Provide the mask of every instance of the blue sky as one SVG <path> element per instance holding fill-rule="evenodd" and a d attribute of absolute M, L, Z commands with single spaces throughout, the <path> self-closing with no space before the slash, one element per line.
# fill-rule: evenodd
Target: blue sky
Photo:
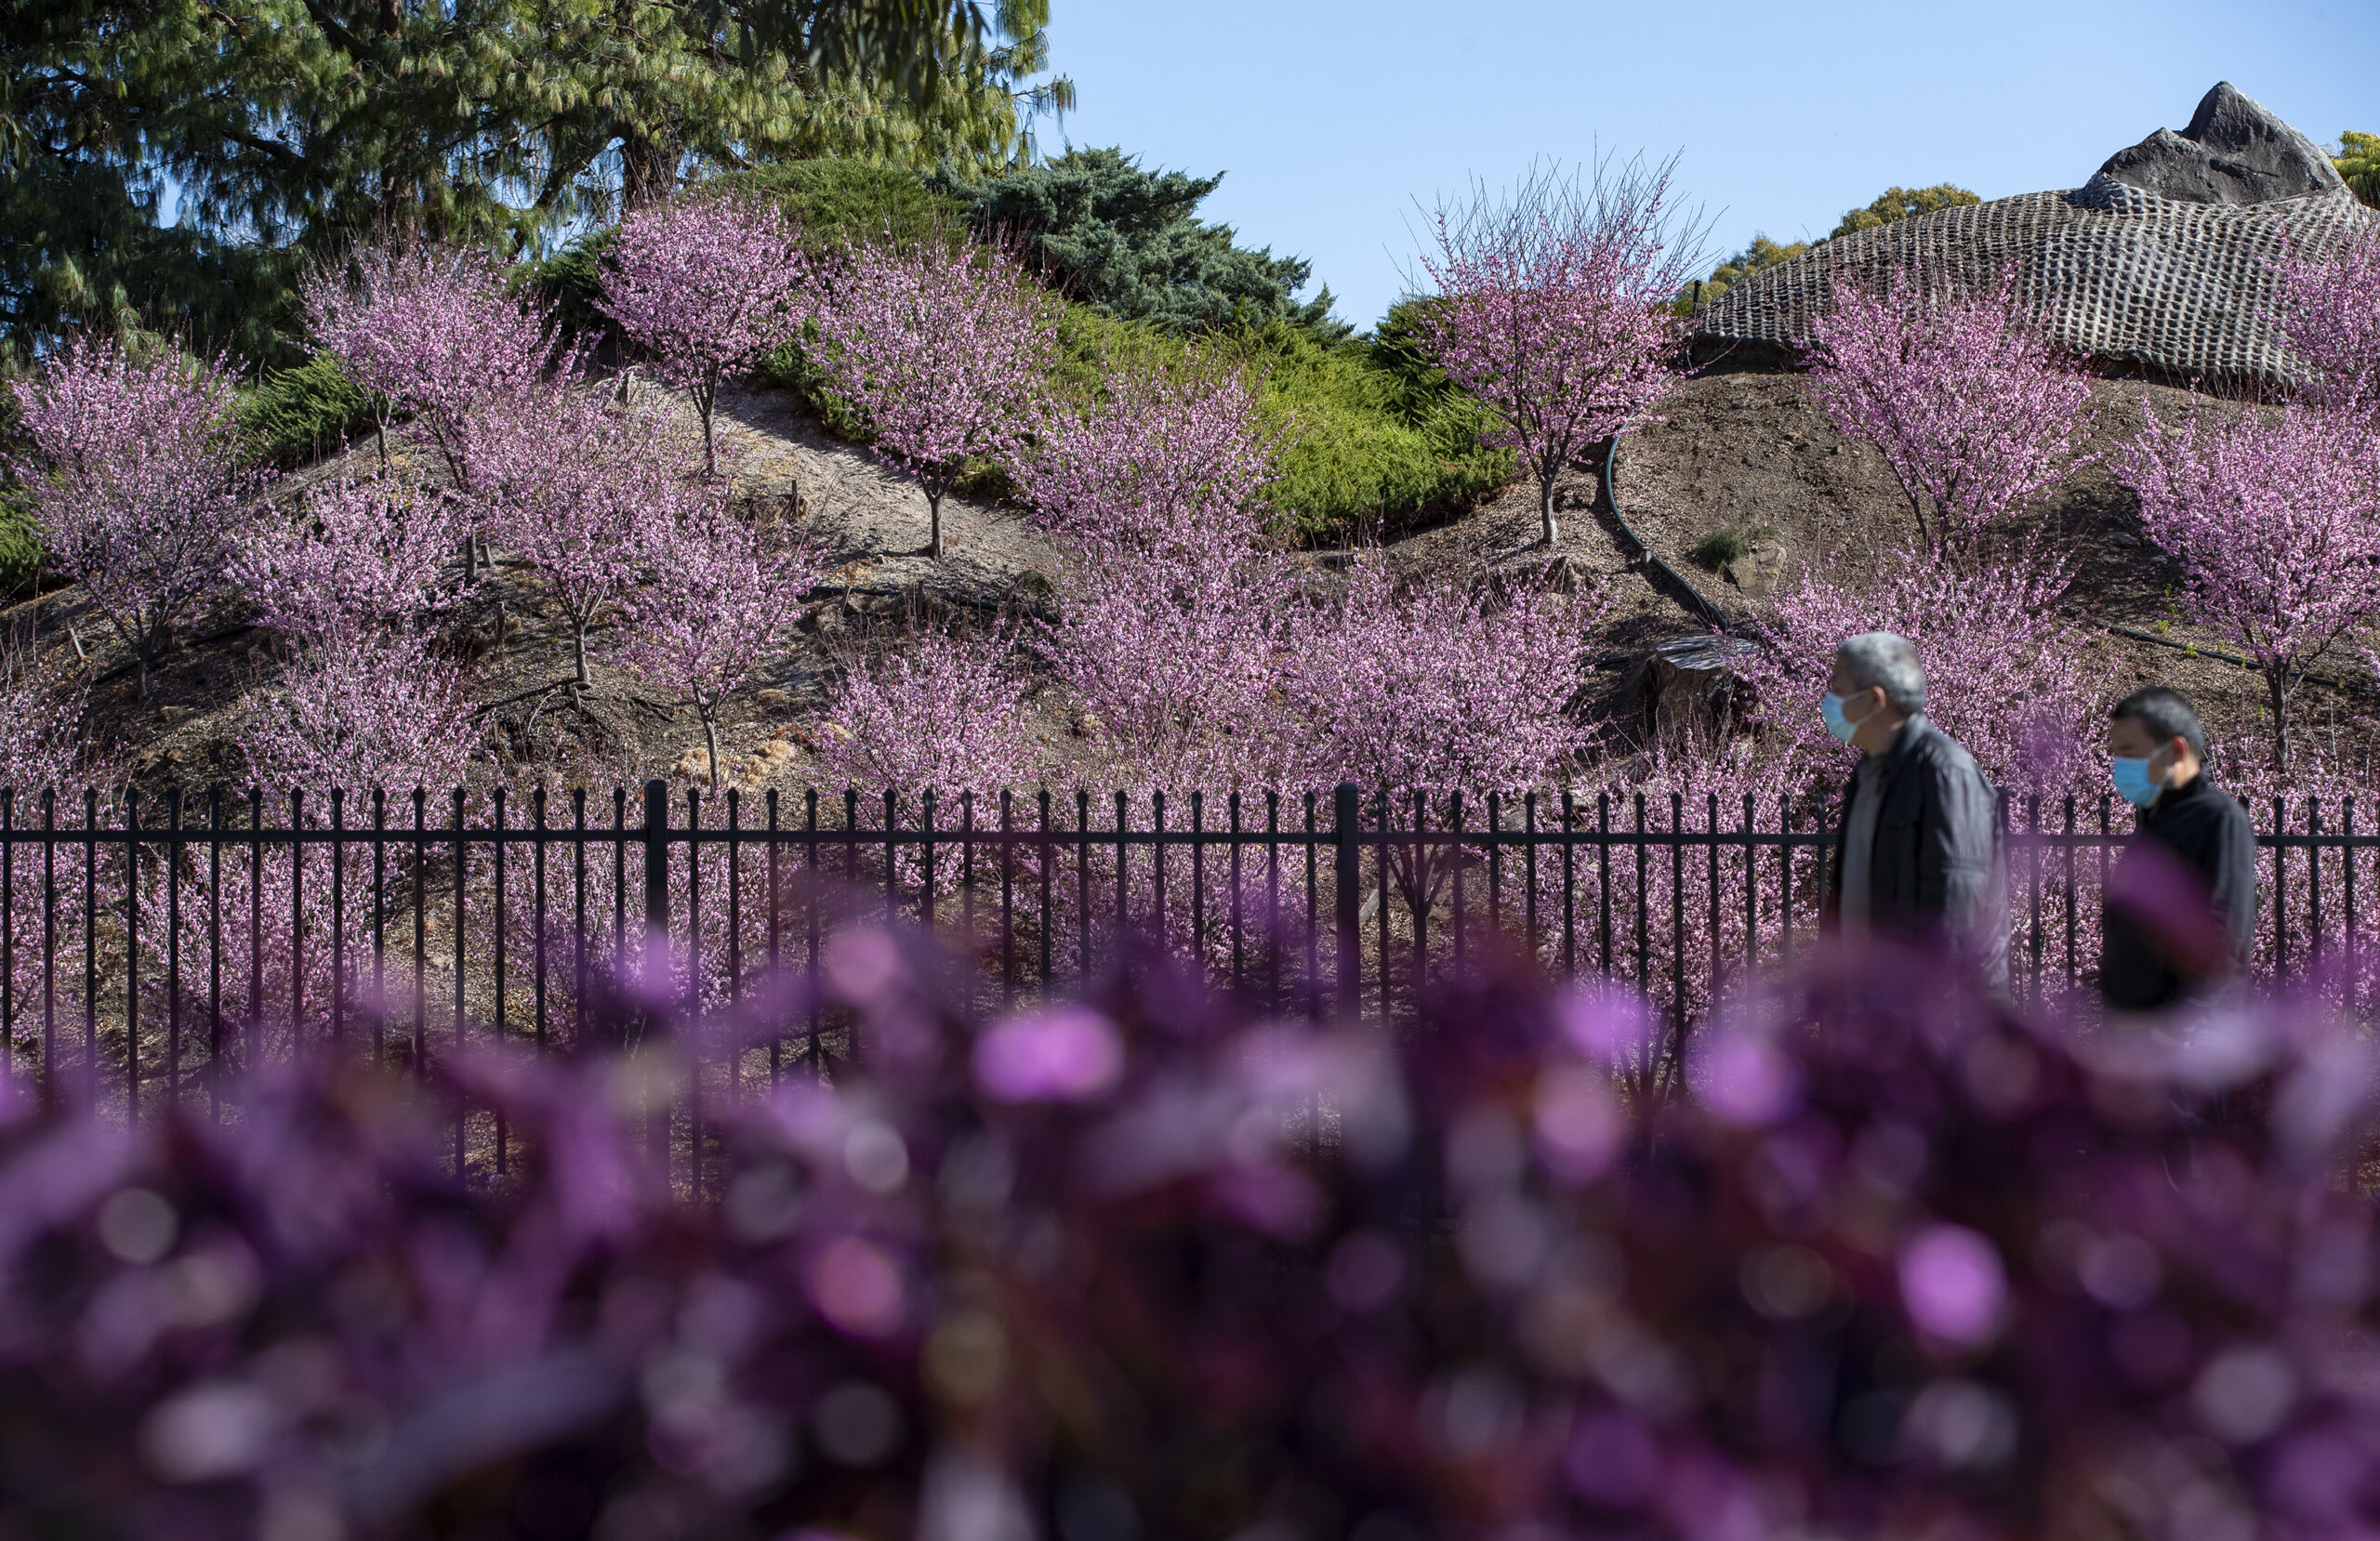
<path fill-rule="evenodd" d="M 1521 0 L 1426 6 L 1407 0 L 1055 0 L 1050 30 L 1054 67 L 1076 79 L 1081 105 L 1064 124 L 1063 139 L 1083 147 L 1119 144 L 1149 165 L 1228 177 L 1204 208 L 1256 244 L 1311 258 L 1345 319 L 1368 327 L 1397 295 L 1419 225 L 1414 208 L 1478 177 L 1501 185 L 1540 155 L 1579 162 L 1602 150 L 1680 156 L 1679 183 L 1713 218 L 1712 248 L 1732 252 L 1759 231 L 1783 241 L 1825 234 L 1842 212 L 1890 186 L 1955 181 L 1988 198 L 2080 184 L 2109 154 L 2162 125 L 2181 127 L 2206 88 L 2226 78 L 2326 146 L 2346 127 L 2380 133 L 2380 0 L 2191 0 L 1736 4 L 1695 7 Z M 1039 128 L 1046 153 L 1061 147 L 1058 125 Z"/>

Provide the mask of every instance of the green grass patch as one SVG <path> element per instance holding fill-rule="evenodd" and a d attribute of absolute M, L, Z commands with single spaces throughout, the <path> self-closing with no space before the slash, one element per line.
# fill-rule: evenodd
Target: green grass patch
<path fill-rule="evenodd" d="M 1692 560 L 1706 570 L 1716 572 L 1744 558 L 1756 546 L 1776 538 L 1778 531 L 1769 523 L 1724 527 L 1706 534 L 1692 551 Z"/>

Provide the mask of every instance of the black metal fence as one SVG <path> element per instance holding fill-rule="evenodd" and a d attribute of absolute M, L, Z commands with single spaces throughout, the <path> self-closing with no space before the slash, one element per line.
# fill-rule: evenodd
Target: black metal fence
<path fill-rule="evenodd" d="M 678 792 L 657 782 L 628 791 L 158 797 L 0 794 L 0 1072 L 139 1111 L 161 1098 L 221 1098 L 227 1071 L 288 1047 L 339 1043 L 425 1068 L 455 1046 L 505 1040 L 563 1047 L 621 1019 L 615 1000 L 668 997 L 699 1090 L 708 1077 L 722 1094 L 853 1052 L 849 1022 L 832 1008 L 838 947 L 863 920 L 929 929 L 973 964 L 967 985 L 985 1010 L 1066 990 L 1111 964 L 1127 937 L 1158 938 L 1214 981 L 1279 1009 L 1399 1018 L 1429 982 L 1466 969 L 1484 948 L 1524 951 L 1558 974 L 1612 979 L 1642 993 L 1668 1026 L 1671 1055 L 1734 977 L 1788 956 L 1818 925 L 1832 818 L 1825 798 L 1651 792 L 1391 798 L 1349 787 L 1302 795 L 880 797 Z M 2360 948 L 2366 850 L 2352 798 L 2258 809 L 2263 886 L 2255 963 L 2268 977 L 2321 977 L 2355 1008 L 2371 998 Z M 2098 890 L 2122 838 L 2110 803 L 2067 800 L 2003 799 L 2011 898 L 2012 990 L 2032 1002 L 2087 986 L 2098 949 Z"/>

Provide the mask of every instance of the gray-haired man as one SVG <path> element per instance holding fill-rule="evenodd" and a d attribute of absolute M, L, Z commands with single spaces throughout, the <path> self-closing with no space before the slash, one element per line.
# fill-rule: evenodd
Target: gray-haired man
<path fill-rule="evenodd" d="M 1831 905 L 1844 931 L 1884 932 L 1948 942 L 1994 983 L 2004 981 L 2006 964 L 2005 888 L 1996 821 L 1996 794 L 1968 753 L 1925 718 L 1926 678 L 1914 646 L 1896 634 L 1871 631 L 1839 644 L 1821 709 L 1831 732 L 1864 752 L 1854 775 L 1835 844 Z"/>

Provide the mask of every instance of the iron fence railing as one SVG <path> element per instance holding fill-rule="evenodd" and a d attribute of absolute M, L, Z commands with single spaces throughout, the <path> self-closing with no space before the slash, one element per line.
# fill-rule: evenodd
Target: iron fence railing
<path fill-rule="evenodd" d="M 423 1068 L 456 1045 L 499 1040 L 563 1047 L 623 1021 L 618 1001 L 668 999 L 679 1035 L 695 1046 L 693 1087 L 723 1092 L 853 1052 L 835 951 L 858 919 L 925 928 L 974 964 L 963 983 L 985 1010 L 1071 989 L 1116 961 L 1127 938 L 1158 939 L 1213 980 L 1277 1009 L 1401 1018 L 1430 983 L 1465 971 L 1485 949 L 1529 954 L 1557 974 L 1604 977 L 1642 992 L 1666 1027 L 1666 1062 L 1733 977 L 1787 957 L 1818 925 L 1832 820 L 1827 798 L 1608 792 L 1393 798 L 1346 786 L 1324 794 L 900 796 L 672 793 L 657 781 L 628 791 L 239 797 L 0 795 L 0 1073 L 141 1108 L 159 1098 L 221 1098 L 227 1072 L 285 1047 L 342 1043 Z M 2255 967 L 2268 977 L 2317 977 L 2358 1008 L 2371 998 L 2362 938 L 2369 848 L 2352 800 L 2273 802 L 2257 810 L 2262 886 Z M 2085 987 L 2098 952 L 2098 889 L 2122 837 L 2109 800 L 2003 799 L 2010 881 L 2012 991 L 2025 1002 Z"/>

